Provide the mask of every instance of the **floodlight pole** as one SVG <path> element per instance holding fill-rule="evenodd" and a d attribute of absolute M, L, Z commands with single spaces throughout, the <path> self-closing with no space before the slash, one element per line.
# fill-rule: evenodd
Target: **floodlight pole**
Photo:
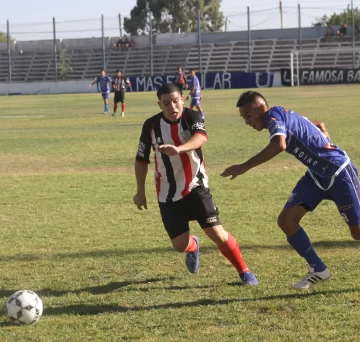
<path fill-rule="evenodd" d="M 251 58 L 252 60 L 251 51 L 251 36 L 250 19 L 250 8 L 248 5 L 247 9 L 247 13 L 248 29 L 248 72 L 251 72 Z"/>
<path fill-rule="evenodd" d="M 354 69 L 355 67 L 355 19 L 354 15 L 353 0 L 351 0 L 351 4 L 352 20 L 352 65 Z"/>
<path fill-rule="evenodd" d="M 8 61 L 8 82 L 11 83 L 12 83 L 12 74 L 11 57 L 11 50 L 10 43 L 11 45 L 10 36 L 10 27 L 9 20 L 7 20 L 7 43 Z"/>
<path fill-rule="evenodd" d="M 56 26 L 55 17 L 53 17 L 53 36 L 54 54 L 55 72 L 55 81 L 58 82 L 58 69 L 57 54 L 56 37 Z"/>
<path fill-rule="evenodd" d="M 104 28 L 104 17 L 105 16 L 101 15 L 101 23 L 102 39 L 102 54 L 103 66 L 103 70 L 107 69 L 106 68 L 105 57 L 105 45 Z"/>

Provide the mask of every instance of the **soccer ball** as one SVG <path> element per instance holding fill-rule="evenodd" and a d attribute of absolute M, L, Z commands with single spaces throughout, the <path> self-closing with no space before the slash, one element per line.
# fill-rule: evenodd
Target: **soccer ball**
<path fill-rule="evenodd" d="M 41 300 L 39 296 L 35 293 L 31 291 L 27 290 L 22 290 L 14 293 L 10 296 L 6 303 L 6 309 L 8 318 L 13 322 L 19 324 L 23 324 L 27 325 L 35 323 L 41 318 L 43 311 L 43 305 Z"/>

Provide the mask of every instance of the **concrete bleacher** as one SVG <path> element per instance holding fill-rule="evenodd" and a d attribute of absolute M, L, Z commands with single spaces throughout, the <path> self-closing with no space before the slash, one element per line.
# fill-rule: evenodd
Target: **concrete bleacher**
<path fill-rule="evenodd" d="M 199 47 L 195 45 L 154 45 L 152 58 L 154 75 L 173 75 L 180 65 L 187 74 L 190 68 L 199 71 L 200 65 L 203 72 L 232 72 L 249 70 L 249 49 L 247 41 L 230 42 L 206 44 L 201 44 L 201 64 L 199 60 Z M 57 52 L 58 79 L 75 80 L 90 79 L 98 75 L 103 65 L 103 51 L 100 45 L 101 41 L 92 39 L 88 41 L 84 40 L 81 44 L 77 41 L 67 40 Z M 50 42 L 44 42 L 41 49 L 31 49 L 29 44 L 21 44 L 23 50 L 18 47 L 11 52 L 12 74 L 12 82 L 51 81 L 55 80 L 55 60 L 54 51 L 50 48 Z M 301 46 L 302 52 L 299 59 L 302 67 L 342 67 L 346 68 L 352 67 L 354 59 L 358 68 L 359 52 L 351 52 L 352 43 L 348 38 L 341 40 L 337 39 L 327 40 L 323 38 L 303 40 Z M 252 72 L 277 72 L 282 68 L 290 68 L 290 53 L 300 48 L 297 39 L 269 39 L 253 41 L 250 47 Z M 136 47 L 125 49 L 114 49 L 110 41 L 106 44 L 105 63 L 108 74 L 113 75 L 116 69 L 122 70 L 125 75 L 142 76 L 150 75 L 150 66 L 151 62 L 149 47 Z M 7 51 L 0 50 L 0 82 L 8 82 L 8 58 Z M 90 49 L 90 43 L 96 45 Z"/>

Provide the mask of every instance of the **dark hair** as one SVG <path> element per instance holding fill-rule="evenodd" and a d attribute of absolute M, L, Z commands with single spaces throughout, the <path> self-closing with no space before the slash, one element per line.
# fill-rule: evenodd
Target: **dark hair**
<path fill-rule="evenodd" d="M 116 74 L 122 71 L 118 69 L 115 71 Z"/>
<path fill-rule="evenodd" d="M 175 92 L 181 93 L 179 88 L 176 84 L 170 83 L 168 83 L 163 85 L 158 89 L 157 94 L 158 99 L 160 100 L 162 95 L 169 94 Z"/>
<path fill-rule="evenodd" d="M 190 73 L 193 72 L 197 73 L 196 72 L 196 70 L 194 69 L 190 69 Z"/>
<path fill-rule="evenodd" d="M 268 107 L 268 104 L 264 96 L 259 93 L 255 91 L 246 91 L 241 94 L 236 105 L 236 107 L 241 107 L 247 104 L 251 104 L 257 101 L 255 100 L 259 97 L 264 100 L 265 103 Z"/>

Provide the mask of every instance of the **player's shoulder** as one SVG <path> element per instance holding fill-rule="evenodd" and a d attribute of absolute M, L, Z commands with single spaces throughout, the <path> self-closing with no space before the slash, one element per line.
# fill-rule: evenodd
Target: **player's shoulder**
<path fill-rule="evenodd" d="M 143 125 L 144 127 L 148 127 L 150 130 L 153 127 L 156 122 L 159 122 L 162 116 L 162 112 L 161 112 L 152 116 L 145 120 Z"/>
<path fill-rule="evenodd" d="M 183 116 L 185 119 L 189 118 L 193 119 L 202 118 L 202 114 L 197 111 L 191 109 L 187 107 L 184 107 L 183 112 Z"/>

